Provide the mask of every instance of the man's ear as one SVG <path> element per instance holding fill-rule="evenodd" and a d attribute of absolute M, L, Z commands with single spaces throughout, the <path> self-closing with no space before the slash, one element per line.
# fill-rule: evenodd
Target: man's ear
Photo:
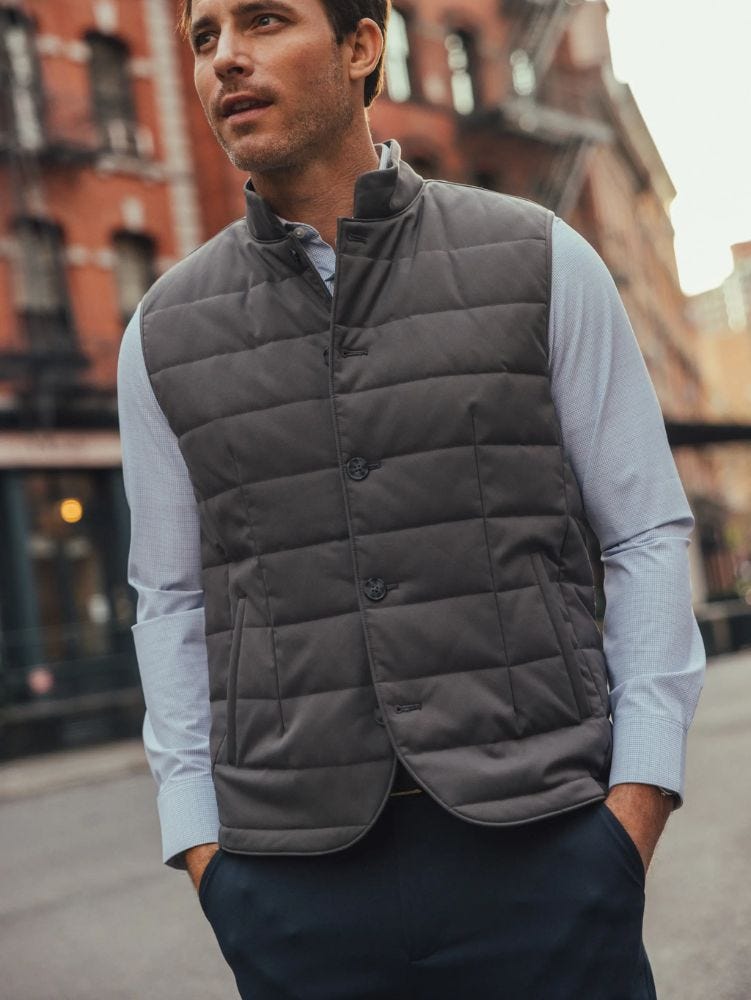
<path fill-rule="evenodd" d="M 349 62 L 349 74 L 352 81 L 364 80 L 372 74 L 376 69 L 384 51 L 385 42 L 383 33 L 375 21 L 369 18 L 364 18 L 359 23 L 356 29 L 347 37 L 347 43 L 351 51 L 351 56 Z"/>

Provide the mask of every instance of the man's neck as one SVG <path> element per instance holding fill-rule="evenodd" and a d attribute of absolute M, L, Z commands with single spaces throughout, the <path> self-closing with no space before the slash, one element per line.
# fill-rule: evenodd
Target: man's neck
<path fill-rule="evenodd" d="M 316 229 L 327 243 L 335 247 L 338 218 L 353 216 L 355 182 L 360 175 L 379 168 L 379 157 L 367 128 L 364 133 L 349 138 L 339 149 L 324 152 L 297 170 L 251 173 L 251 181 L 255 190 L 279 216 L 309 225 Z"/>

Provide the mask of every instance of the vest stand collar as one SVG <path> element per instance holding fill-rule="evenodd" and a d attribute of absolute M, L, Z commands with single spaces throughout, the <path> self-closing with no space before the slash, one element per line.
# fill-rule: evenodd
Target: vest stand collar
<path fill-rule="evenodd" d="M 391 151 L 391 164 L 388 168 L 369 171 L 359 176 L 355 184 L 354 218 L 358 220 L 387 219 L 400 213 L 416 198 L 422 187 L 423 180 L 401 157 L 401 148 L 397 140 L 389 140 Z M 246 201 L 246 222 L 250 237 L 259 242 L 274 242 L 287 238 L 288 234 L 277 216 L 265 200 L 255 190 L 249 177 L 243 188 Z"/>

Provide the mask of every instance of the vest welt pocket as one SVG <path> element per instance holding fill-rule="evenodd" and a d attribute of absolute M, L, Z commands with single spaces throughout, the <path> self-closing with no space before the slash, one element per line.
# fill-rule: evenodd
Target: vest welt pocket
<path fill-rule="evenodd" d="M 236 727 L 237 679 L 240 657 L 245 607 L 247 598 L 243 596 L 238 601 L 234 620 L 228 667 L 226 717 L 226 732 L 227 764 L 236 765 Z"/>
<path fill-rule="evenodd" d="M 549 578 L 542 556 L 539 552 L 533 552 L 530 557 L 542 595 L 569 677 L 580 718 L 586 718 L 592 714 L 573 642 L 560 604 L 561 598 L 557 588 Z"/>

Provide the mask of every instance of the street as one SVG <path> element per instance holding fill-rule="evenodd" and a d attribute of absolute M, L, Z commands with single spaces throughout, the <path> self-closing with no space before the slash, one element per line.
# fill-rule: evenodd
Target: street
<path fill-rule="evenodd" d="M 110 751 L 111 769 L 101 768 L 84 784 L 83 770 L 73 785 L 62 754 L 48 763 L 25 761 L 0 767 L 1 850 L 0 855 L 0 1000 L 230 1000 L 237 996 L 234 980 L 221 955 L 188 876 L 162 866 L 153 779 L 139 762 L 138 746 L 131 742 L 122 752 L 125 763 L 118 774 L 117 747 Z M 751 996 L 751 878 L 749 871 L 751 816 L 748 763 L 751 758 L 751 653 L 712 660 L 689 743 L 685 806 L 671 817 L 648 874 L 645 939 L 661 1000 L 749 1000 Z"/>

